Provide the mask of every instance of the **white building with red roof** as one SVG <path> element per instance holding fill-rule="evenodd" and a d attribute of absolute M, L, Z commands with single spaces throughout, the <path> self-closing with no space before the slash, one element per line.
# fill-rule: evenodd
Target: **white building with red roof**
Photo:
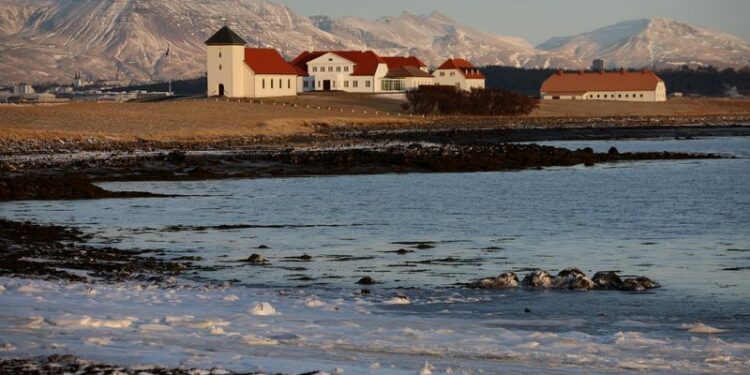
<path fill-rule="evenodd" d="M 324 91 L 340 91 L 358 93 L 375 93 L 402 92 L 416 88 L 421 85 L 434 85 L 434 78 L 429 72 L 426 65 L 416 57 L 382 57 L 371 51 L 306 51 L 297 56 L 291 63 L 299 75 L 297 88 L 299 92 Z"/>
<path fill-rule="evenodd" d="M 542 100 L 595 100 L 618 101 L 654 102 L 662 102 L 667 100 L 666 87 L 663 80 L 654 73 L 647 70 L 632 72 L 621 70 L 617 72 L 565 72 L 559 71 L 548 78 L 541 87 L 540 93 Z"/>
<path fill-rule="evenodd" d="M 446 86 L 454 86 L 459 89 L 467 91 L 474 89 L 485 89 L 485 76 L 475 67 L 468 61 L 464 59 L 452 58 L 446 61 L 437 68 L 433 73 L 437 85 Z"/>
<path fill-rule="evenodd" d="M 297 95 L 297 79 L 298 73 L 275 49 L 259 48 L 246 48 L 246 42 L 229 28 L 225 26 L 206 41 L 207 49 L 207 96 L 223 96 L 233 98 L 255 98 L 293 96 Z"/>

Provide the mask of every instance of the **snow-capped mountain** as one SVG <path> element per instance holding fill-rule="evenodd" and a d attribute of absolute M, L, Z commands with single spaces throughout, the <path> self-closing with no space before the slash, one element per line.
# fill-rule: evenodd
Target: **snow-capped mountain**
<path fill-rule="evenodd" d="M 109 79 L 114 79 L 119 66 L 121 77 L 140 80 L 197 76 L 205 72 L 205 40 L 223 25 L 226 16 L 232 28 L 245 38 L 250 46 L 273 46 L 290 58 L 312 45 L 322 48 L 352 48 L 336 37 L 315 27 L 309 19 L 297 15 L 284 6 L 261 0 L 1 0 L 0 5 L 0 78 L 0 82 L 25 81 L 38 82 L 71 79 L 75 71 L 81 71 L 86 76 Z"/>
<path fill-rule="evenodd" d="M 678 64 L 694 62 L 719 66 L 745 66 L 750 59 L 750 45 L 737 37 L 662 19 L 625 22 L 574 37 L 555 38 L 535 48 L 521 38 L 504 36 L 475 30 L 438 13 L 426 15 L 403 14 L 371 21 L 353 17 L 334 19 L 325 16 L 307 17 L 298 15 L 285 6 L 265 0 L 0 0 L 0 83 L 26 82 L 69 81 L 78 70 L 86 77 L 112 80 L 119 70 L 119 78 L 140 80 L 195 77 L 205 72 L 205 40 L 226 22 L 252 46 L 275 47 L 290 59 L 306 49 L 371 49 L 383 55 L 416 55 L 433 67 L 451 56 L 468 58 L 478 65 L 507 65 L 521 67 L 552 67 L 581 68 L 589 66 L 592 59 L 602 57 L 619 66 L 642 67 L 654 64 Z"/>
<path fill-rule="evenodd" d="M 498 35 L 479 31 L 463 25 L 438 12 L 427 15 L 415 15 L 405 12 L 399 16 L 384 17 L 371 21 L 355 17 L 345 17 L 335 20 L 325 16 L 312 17 L 313 23 L 323 30 L 354 43 L 360 42 L 363 47 L 374 49 L 384 54 L 409 54 L 418 56 L 430 64 L 438 64 L 450 56 L 460 56 L 466 58 L 479 65 L 506 65 L 519 67 L 528 66 L 546 66 L 563 61 L 556 61 L 555 56 L 538 50 L 521 38 Z"/>
<path fill-rule="evenodd" d="M 587 65 L 594 58 L 604 58 L 609 66 L 624 67 L 672 67 L 686 65 L 712 65 L 722 67 L 743 67 L 750 64 L 750 44 L 742 39 L 732 35 L 663 18 L 655 18 L 621 22 L 586 33 L 575 36 L 553 38 L 537 46 L 539 49 L 560 55 L 571 60 L 573 64 Z"/>

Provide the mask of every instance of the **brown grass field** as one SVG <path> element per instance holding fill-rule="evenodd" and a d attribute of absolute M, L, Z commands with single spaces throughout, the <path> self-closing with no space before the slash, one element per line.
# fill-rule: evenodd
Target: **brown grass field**
<path fill-rule="evenodd" d="M 431 118 L 411 117 L 402 113 L 401 101 L 387 96 L 339 94 L 324 94 L 266 100 L 262 103 L 230 101 L 223 99 L 178 100 L 154 103 L 71 103 L 48 105 L 0 105 L 0 140 L 76 140 L 97 139 L 115 141 L 182 141 L 261 136 L 279 137 L 312 134 L 319 125 L 362 127 L 385 126 L 389 128 L 423 126 L 429 126 Z M 646 103 L 563 101 L 542 102 L 536 111 L 523 119 L 527 122 L 537 119 L 541 125 L 553 118 L 572 118 L 626 116 L 664 117 L 673 116 L 750 116 L 750 100 L 700 99 L 678 99 L 663 103 Z M 454 123 L 460 124 L 462 118 L 455 118 Z"/>

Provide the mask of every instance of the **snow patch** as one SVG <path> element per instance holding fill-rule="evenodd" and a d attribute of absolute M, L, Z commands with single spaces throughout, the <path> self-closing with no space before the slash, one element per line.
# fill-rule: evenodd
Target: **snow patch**
<path fill-rule="evenodd" d="M 270 303 L 264 302 L 263 303 L 259 303 L 254 306 L 250 311 L 250 315 L 261 316 L 269 316 L 280 315 Z"/>

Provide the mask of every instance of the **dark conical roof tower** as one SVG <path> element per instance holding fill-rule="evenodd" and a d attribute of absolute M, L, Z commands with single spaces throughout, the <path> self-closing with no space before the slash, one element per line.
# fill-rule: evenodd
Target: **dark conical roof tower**
<path fill-rule="evenodd" d="M 238 35 L 227 26 L 224 26 L 210 38 L 204 43 L 207 45 L 238 45 L 243 46 L 247 43 Z"/>

